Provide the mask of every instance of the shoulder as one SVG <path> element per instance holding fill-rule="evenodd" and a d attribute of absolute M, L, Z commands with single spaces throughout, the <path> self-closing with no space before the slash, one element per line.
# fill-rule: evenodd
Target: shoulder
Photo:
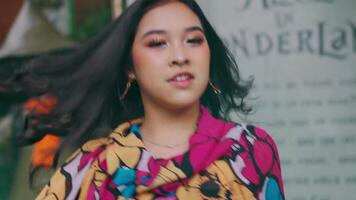
<path fill-rule="evenodd" d="M 64 164 L 65 165 L 72 162 L 80 157 L 81 158 L 85 157 L 89 158 L 90 157 L 87 161 L 94 159 L 98 154 L 103 151 L 110 142 L 109 143 L 110 139 L 109 137 L 105 137 L 101 138 L 89 140 L 86 142 L 79 148 L 73 153 L 69 156 Z"/>
<path fill-rule="evenodd" d="M 259 126 L 258 126 L 251 124 L 246 124 L 234 123 L 234 126 L 228 130 L 224 137 L 224 138 L 228 138 L 234 140 L 244 147 L 247 151 L 247 149 L 253 150 L 257 150 L 261 149 L 265 145 L 269 146 L 273 151 L 277 151 L 277 146 L 274 140 L 270 134 L 264 129 Z"/>
<path fill-rule="evenodd" d="M 98 162 L 102 156 L 105 149 L 108 144 L 109 138 L 101 138 L 92 140 L 87 142 L 79 148 L 70 156 L 68 158 L 55 173 L 51 178 L 48 184 L 43 188 L 41 192 L 36 199 L 52 199 L 54 196 L 57 199 L 75 198 L 73 197 L 80 195 L 81 191 L 84 191 L 87 185 L 89 185 L 88 178 L 93 176 L 96 171 L 96 168 L 101 168 L 102 163 Z"/>
<path fill-rule="evenodd" d="M 276 164 L 279 168 L 280 162 L 279 155 L 277 146 L 274 140 L 270 134 L 264 129 L 258 126 L 251 124 L 243 124 L 235 123 L 234 127 L 230 129 L 224 137 L 231 139 L 235 141 L 234 145 L 234 149 L 240 153 L 240 154 L 247 153 L 250 159 L 252 159 L 255 165 L 260 168 L 261 172 L 265 174 Z"/>
<path fill-rule="evenodd" d="M 229 130 L 225 137 L 234 140 L 232 147 L 232 152 L 228 160 L 229 164 L 239 179 L 256 194 L 255 195 L 263 199 L 262 196 L 276 194 L 275 199 L 283 199 L 284 197 L 283 187 L 279 154 L 276 143 L 268 132 L 264 129 L 258 126 L 250 124 L 240 124 L 236 123 L 234 127 Z"/>

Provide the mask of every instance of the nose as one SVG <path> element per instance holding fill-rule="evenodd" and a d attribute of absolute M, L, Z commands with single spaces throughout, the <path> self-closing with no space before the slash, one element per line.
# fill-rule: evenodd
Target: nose
<path fill-rule="evenodd" d="M 169 64 L 171 67 L 175 66 L 182 67 L 190 64 L 190 59 L 189 61 L 188 56 L 184 48 L 184 45 L 180 44 L 177 44 L 172 46 L 172 56 Z"/>

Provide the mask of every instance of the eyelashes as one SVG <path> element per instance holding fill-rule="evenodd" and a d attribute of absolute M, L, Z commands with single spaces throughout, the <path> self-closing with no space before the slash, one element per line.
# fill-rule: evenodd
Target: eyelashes
<path fill-rule="evenodd" d="M 162 47 L 160 46 L 166 45 L 166 41 L 164 40 L 154 39 L 150 41 L 147 46 L 153 48 L 158 47 Z"/>
<path fill-rule="evenodd" d="M 167 45 L 167 41 L 163 39 L 152 39 L 152 40 L 148 42 L 147 46 L 151 48 L 155 48 L 162 47 L 166 45 Z M 198 38 L 194 38 L 186 40 L 187 43 L 192 45 L 195 46 L 202 45 L 200 44 L 204 43 L 205 39 L 202 37 L 196 37 Z"/>
<path fill-rule="evenodd" d="M 195 44 L 202 44 L 204 42 L 204 38 L 192 38 L 194 39 L 190 39 L 189 38 L 188 43 Z"/>

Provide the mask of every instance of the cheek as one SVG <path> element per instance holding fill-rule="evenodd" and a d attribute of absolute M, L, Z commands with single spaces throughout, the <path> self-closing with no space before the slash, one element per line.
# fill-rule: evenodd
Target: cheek
<path fill-rule="evenodd" d="M 163 57 L 162 53 L 155 51 L 150 50 L 143 47 L 140 47 L 136 49 L 133 49 L 132 56 L 133 62 L 133 66 L 136 77 L 136 79 L 141 89 L 148 88 L 156 87 L 158 83 L 159 80 L 162 80 L 162 73 L 156 73 L 162 71 L 163 63 Z M 156 59 L 159 58 L 161 59 Z"/>
<path fill-rule="evenodd" d="M 202 57 L 203 56 L 207 59 L 205 59 L 209 66 L 210 66 L 210 62 L 211 54 L 210 49 L 208 45 L 205 46 L 207 47 L 205 47 L 203 52 L 202 55 L 203 53 Z"/>
<path fill-rule="evenodd" d="M 195 54 L 196 57 L 200 58 L 201 62 L 208 63 L 210 63 L 210 49 L 208 45 L 206 44 L 201 47 L 196 49 L 193 49 L 193 52 L 191 53 Z"/>
<path fill-rule="evenodd" d="M 196 62 L 199 67 L 200 67 L 200 70 L 204 70 L 207 74 L 209 74 L 210 64 L 210 50 L 207 46 L 206 48 L 202 48 L 200 49 L 194 50 L 191 52 L 192 58 L 196 59 L 195 60 L 195 64 Z"/>
<path fill-rule="evenodd" d="M 205 75 L 205 82 L 208 82 L 210 78 L 210 59 L 211 57 L 210 50 L 211 49 L 207 48 L 203 51 L 202 50 L 200 57 L 203 58 L 204 58 L 202 62 L 203 62 L 204 69 L 202 69 L 206 72 L 204 73 Z"/>
<path fill-rule="evenodd" d="M 145 75 L 155 72 L 159 69 L 162 64 L 162 59 L 156 59 L 158 58 L 162 58 L 162 53 L 161 53 L 157 51 L 148 50 L 144 48 L 135 48 L 137 49 L 133 49 L 132 57 L 135 71 L 137 76 L 140 76 L 140 74 L 147 74 Z"/>
<path fill-rule="evenodd" d="M 207 50 L 203 53 L 202 57 L 203 55 L 205 57 L 205 61 L 208 68 L 210 68 L 210 61 L 211 57 L 210 50 L 208 47 Z"/>

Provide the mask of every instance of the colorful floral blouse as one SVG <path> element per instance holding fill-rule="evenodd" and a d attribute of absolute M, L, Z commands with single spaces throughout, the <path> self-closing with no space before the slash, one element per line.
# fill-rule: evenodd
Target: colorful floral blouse
<path fill-rule="evenodd" d="M 49 199 L 80 199 L 91 200 L 102 199 L 109 200 L 116 199 L 121 200 L 128 199 L 151 200 L 218 200 L 232 199 L 237 200 L 250 200 L 254 199 L 267 200 L 283 200 L 284 196 L 281 172 L 280 162 L 276 146 L 271 137 L 263 129 L 250 125 L 244 126 L 236 123 L 228 122 L 212 117 L 206 108 L 201 106 L 196 132 L 192 135 L 189 141 L 189 150 L 183 154 L 175 156 L 169 159 L 155 159 L 150 155 L 141 139 L 139 127 L 142 120 L 138 119 L 121 124 L 107 137 L 89 141 L 76 151 L 54 175 L 38 196 L 36 200 Z"/>

